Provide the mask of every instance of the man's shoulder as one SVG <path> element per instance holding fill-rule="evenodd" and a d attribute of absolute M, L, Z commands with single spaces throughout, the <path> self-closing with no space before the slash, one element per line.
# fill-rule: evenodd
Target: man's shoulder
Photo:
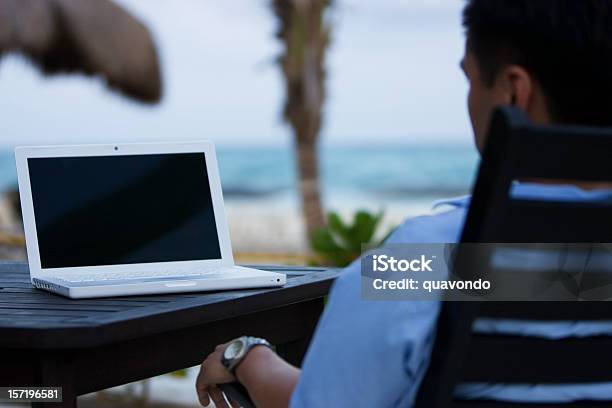
<path fill-rule="evenodd" d="M 388 243 L 452 243 L 458 241 L 462 231 L 465 218 L 469 204 L 469 197 L 462 197 L 452 199 L 437 201 L 433 207 L 439 211 L 431 214 L 407 218 L 394 232 L 389 238 Z"/>

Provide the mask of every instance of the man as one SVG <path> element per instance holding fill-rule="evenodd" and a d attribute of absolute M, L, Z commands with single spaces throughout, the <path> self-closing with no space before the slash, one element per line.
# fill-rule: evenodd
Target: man
<path fill-rule="evenodd" d="M 231 342 L 223 362 L 231 368 L 229 372 L 222 363 L 226 345 L 222 345 L 204 361 L 196 386 L 202 404 L 207 405 L 211 398 L 219 406 L 226 406 L 216 384 L 237 380 L 245 386 L 258 407 L 301 407 L 356 406 L 373 407 L 411 407 L 429 362 L 439 307 L 438 302 L 368 302 L 361 299 L 360 266 L 358 261 L 347 268 L 335 284 L 304 361 L 302 371 L 285 362 L 266 346 L 242 347 L 242 343 Z M 463 21 L 467 35 L 465 56 L 461 64 L 469 82 L 468 108 L 478 149 L 482 151 L 492 110 L 498 105 L 514 105 L 524 110 L 533 122 L 597 125 L 612 125 L 612 0 L 469 0 L 464 11 Z M 582 399 L 612 399 L 612 383 L 591 384 L 536 385 L 464 384 L 456 392 L 465 398 L 489 398 L 502 400 L 553 404 Z M 456 242 L 461 232 L 469 199 L 465 197 L 446 201 L 453 208 L 446 212 L 407 220 L 390 238 L 389 242 L 406 243 Z M 552 338 L 594 335 L 612 335 L 612 322 L 553 322 L 546 325 L 530 322 L 484 320 L 475 322 L 474 331 Z M 515 185 L 512 194 L 516 196 L 562 198 L 572 200 L 612 200 L 612 185 L 601 184 L 549 185 L 533 181 Z"/>

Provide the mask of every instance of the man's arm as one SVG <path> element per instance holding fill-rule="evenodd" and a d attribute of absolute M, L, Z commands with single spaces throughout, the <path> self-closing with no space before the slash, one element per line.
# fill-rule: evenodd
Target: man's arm
<path fill-rule="evenodd" d="M 236 376 L 232 375 L 222 363 L 221 359 L 227 344 L 221 344 L 203 361 L 196 383 L 196 387 L 200 403 L 207 407 L 212 399 L 218 408 L 227 408 L 223 395 L 217 385 L 238 380 L 247 390 L 251 398 L 257 407 L 266 408 L 285 408 L 289 406 L 290 399 L 299 377 L 300 370 L 286 362 L 267 346 L 254 346 L 235 369 Z M 234 408 L 238 404 L 232 404 Z"/>
<path fill-rule="evenodd" d="M 288 407 L 291 396 L 299 378 L 300 370 L 285 361 L 273 351 L 267 347 L 261 346 L 257 346 L 251 350 L 236 369 L 235 373 L 239 382 L 244 385 L 253 401 L 257 407 L 268 408 L 284 408 Z"/>

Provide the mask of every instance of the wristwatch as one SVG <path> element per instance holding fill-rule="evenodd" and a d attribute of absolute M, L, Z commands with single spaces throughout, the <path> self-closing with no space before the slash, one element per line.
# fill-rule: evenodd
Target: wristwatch
<path fill-rule="evenodd" d="M 235 368 L 239 365 L 253 347 L 262 345 L 271 349 L 272 347 L 270 343 L 264 339 L 250 336 L 242 336 L 232 341 L 231 341 L 225 349 L 221 359 L 222 364 L 227 368 L 230 373 L 235 374 Z"/>

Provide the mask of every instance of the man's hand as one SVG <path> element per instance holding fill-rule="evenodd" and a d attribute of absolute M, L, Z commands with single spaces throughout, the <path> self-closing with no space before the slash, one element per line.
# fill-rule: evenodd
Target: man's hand
<path fill-rule="evenodd" d="M 300 370 L 287 363 L 268 347 L 260 345 L 252 348 L 239 364 L 235 371 L 241 383 L 247 390 L 255 405 L 274 408 L 288 408 L 291 395 L 299 378 Z M 229 342 L 218 346 L 203 362 L 196 383 L 196 389 L 198 394 L 199 402 L 204 406 L 208 406 L 212 400 L 218 408 L 239 408 L 239 404 L 233 401 L 228 405 L 222 392 L 216 385 L 238 381 L 221 363 L 223 353 Z"/>
<path fill-rule="evenodd" d="M 199 401 L 202 406 L 209 406 L 211 398 L 217 408 L 229 408 L 222 392 L 216 385 L 219 384 L 232 382 L 237 379 L 222 365 L 221 361 L 223 353 L 228 343 L 217 346 L 214 352 L 209 355 L 203 362 L 198 376 L 196 382 L 196 388 L 198 395 Z M 232 407 L 237 408 L 239 405 L 232 401 L 231 403 Z"/>

